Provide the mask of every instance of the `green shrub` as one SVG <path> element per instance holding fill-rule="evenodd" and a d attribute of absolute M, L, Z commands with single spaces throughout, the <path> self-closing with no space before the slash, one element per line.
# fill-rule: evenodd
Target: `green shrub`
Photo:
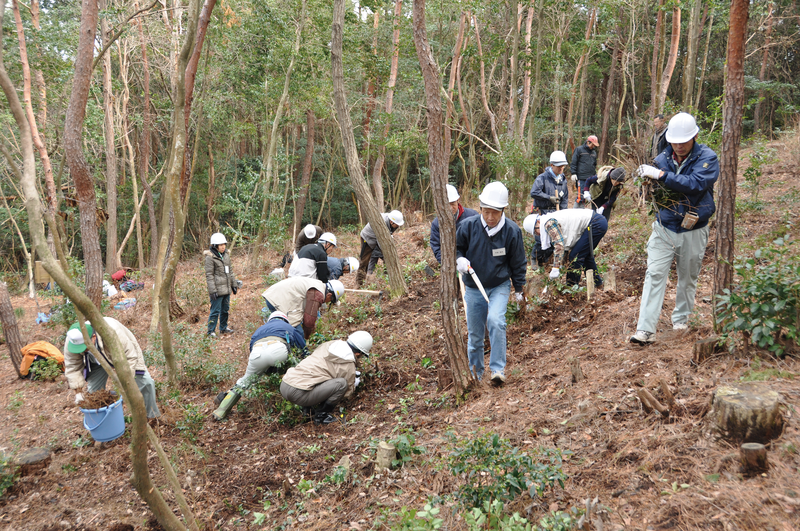
<path fill-rule="evenodd" d="M 60 365 L 52 358 L 43 358 L 33 362 L 30 367 L 31 379 L 42 381 L 55 381 L 62 373 Z"/>
<path fill-rule="evenodd" d="M 202 411 L 201 407 L 191 403 L 183 404 L 184 414 L 183 418 L 176 422 L 176 427 L 181 433 L 185 437 L 191 442 L 195 442 L 199 433 L 203 428 L 206 416 Z"/>
<path fill-rule="evenodd" d="M 562 470 L 562 452 L 558 449 L 537 449 L 533 457 L 515 447 L 507 440 L 492 432 L 456 439 L 452 437 L 454 449 L 447 460 L 452 473 L 462 477 L 463 483 L 459 490 L 459 496 L 468 507 L 480 507 L 488 500 L 510 501 L 527 489 L 532 497 L 543 494 L 545 489 L 554 487 L 557 482 L 562 488 L 567 477 Z"/>
<path fill-rule="evenodd" d="M 390 528 L 393 531 L 432 531 L 440 529 L 443 523 L 442 519 L 437 517 L 440 511 L 439 507 L 434 507 L 430 504 L 426 504 L 423 510 L 419 510 L 403 507 L 400 512 L 398 519 Z"/>
<path fill-rule="evenodd" d="M 522 517 L 516 512 L 511 515 L 504 514 L 504 505 L 500 500 L 487 501 L 483 503 L 482 508 L 474 507 L 464 515 L 464 518 L 468 529 L 472 531 L 487 530 L 524 531 L 531 531 L 532 527 L 528 520 Z"/>
<path fill-rule="evenodd" d="M 733 268 L 741 280 L 730 289 L 725 289 L 723 294 L 717 298 L 717 319 L 724 334 L 730 336 L 741 332 L 746 340 L 781 357 L 792 344 L 798 345 L 798 328 L 800 324 L 800 261 L 793 252 L 792 244 L 778 238 L 771 247 L 756 250 L 753 258 L 737 261 Z"/>
<path fill-rule="evenodd" d="M 13 457 L 2 452 L 0 452 L 0 497 L 5 496 L 6 491 L 11 488 L 18 478 L 17 472 L 17 468 L 13 463 Z"/>
<path fill-rule="evenodd" d="M 392 460 L 392 467 L 401 466 L 412 460 L 414 455 L 421 455 L 427 451 L 424 447 L 416 445 L 416 438 L 412 430 L 409 428 L 404 430 L 393 438 L 388 442 L 396 447 L 398 458 Z"/>

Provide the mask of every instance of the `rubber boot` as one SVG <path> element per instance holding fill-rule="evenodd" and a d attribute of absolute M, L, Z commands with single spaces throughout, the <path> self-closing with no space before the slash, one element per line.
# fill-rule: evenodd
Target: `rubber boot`
<path fill-rule="evenodd" d="M 230 390 L 220 404 L 217 410 L 212 413 L 213 419 L 220 421 L 225 419 L 234 405 L 238 402 L 242 395 L 237 390 Z"/>
<path fill-rule="evenodd" d="M 336 421 L 336 418 L 330 413 L 335 409 L 335 404 L 331 404 L 324 402 L 316 411 L 313 417 L 314 424 L 321 424 L 326 425 L 332 423 Z"/>

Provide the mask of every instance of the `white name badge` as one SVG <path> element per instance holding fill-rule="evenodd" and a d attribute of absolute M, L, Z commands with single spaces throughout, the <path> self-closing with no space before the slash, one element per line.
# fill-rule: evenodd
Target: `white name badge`
<path fill-rule="evenodd" d="M 506 251 L 505 248 L 498 248 L 492 250 L 492 255 L 496 257 L 499 256 L 504 256 L 506 255 Z"/>
<path fill-rule="evenodd" d="M 227 266 L 224 266 L 225 272 L 227 274 L 229 274 L 229 266 L 225 265 Z"/>

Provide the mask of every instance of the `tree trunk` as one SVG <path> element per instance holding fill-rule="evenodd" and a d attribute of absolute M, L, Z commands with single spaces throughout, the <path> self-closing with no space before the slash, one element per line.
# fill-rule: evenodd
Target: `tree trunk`
<path fill-rule="evenodd" d="M 142 88 L 143 94 L 142 127 L 139 150 L 140 162 L 139 176 L 142 182 L 144 192 L 147 198 L 150 229 L 150 247 L 148 265 L 153 268 L 156 262 L 159 242 L 157 220 L 152 190 L 148 183 L 152 119 L 150 99 L 150 73 L 147 52 L 147 45 L 141 20 L 137 17 L 136 22 L 139 32 L 143 75 Z M 134 3 L 134 8 L 138 11 L 138 3 Z"/>
<path fill-rule="evenodd" d="M 343 59 L 342 55 L 345 0 L 334 0 L 332 27 L 332 43 L 331 50 L 332 66 L 333 98 L 340 129 L 351 184 L 359 201 L 359 205 L 375 233 L 383 254 L 389 276 L 390 289 L 392 296 L 399 296 L 408 292 L 402 273 L 396 249 L 388 229 L 366 184 L 362 171 L 356 148 L 352 123 L 347 104 L 343 78 Z"/>
<path fill-rule="evenodd" d="M 660 86 L 659 53 L 663 28 L 664 13 L 663 9 L 665 0 L 659 0 L 657 11 L 656 25 L 654 31 L 654 36 L 651 69 L 651 102 L 649 116 L 651 124 L 656 114 L 660 113 L 661 106 L 658 99 L 659 95 L 658 87 Z"/>
<path fill-rule="evenodd" d="M 586 42 L 583 52 L 576 67 L 571 87 L 567 118 L 568 130 L 568 139 L 573 140 L 574 107 L 577 89 L 578 89 L 578 79 L 581 75 L 585 65 L 589 51 L 589 40 L 591 37 L 594 26 L 597 9 L 592 7 L 589 18 L 584 39 Z"/>
<path fill-rule="evenodd" d="M 106 209 L 108 216 L 106 223 L 106 262 L 105 269 L 106 273 L 111 274 L 119 270 L 122 266 L 117 259 L 117 158 L 115 148 L 115 133 L 113 103 L 113 91 L 111 75 L 111 59 L 110 50 L 103 54 L 102 62 L 103 70 L 103 94 L 104 130 L 106 169 L 105 173 L 106 181 Z M 107 18 L 103 17 L 100 21 L 101 35 L 101 41 L 104 48 L 108 46 L 112 37 Z M 99 0 L 99 8 L 103 10 L 108 6 L 106 0 Z"/>
<path fill-rule="evenodd" d="M 774 2 L 770 2 L 766 23 L 765 40 L 763 47 L 761 65 L 759 73 L 759 79 L 762 83 L 766 80 L 766 76 L 768 69 L 768 64 L 770 51 L 770 47 L 772 43 L 771 37 L 773 29 L 773 22 Z M 763 121 L 762 117 L 763 113 L 765 95 L 764 91 L 759 91 L 759 97 L 754 112 L 754 131 L 763 131 Z"/>
<path fill-rule="evenodd" d="M 476 40 L 480 62 L 480 80 L 481 100 L 485 111 L 489 120 L 490 130 L 495 147 L 499 150 L 501 146 L 498 136 L 495 115 L 489 107 L 486 84 L 485 73 L 485 65 L 483 55 L 483 51 L 480 36 L 478 19 L 473 14 L 473 20 L 475 31 Z"/>
<path fill-rule="evenodd" d="M 266 225 L 269 209 L 269 200 L 270 194 L 266 193 L 269 189 L 267 184 L 272 177 L 274 157 L 277 149 L 278 135 L 278 130 L 289 95 L 289 86 L 294 65 L 299 52 L 306 15 L 307 0 L 302 0 L 300 17 L 297 25 L 292 53 L 286 72 L 282 94 L 276 109 L 264 163 L 264 188 L 265 192 L 258 232 L 250 259 L 250 267 L 254 266 L 259 255 L 261 246 L 266 236 L 267 224 Z"/>
<path fill-rule="evenodd" d="M 742 117 L 745 98 L 744 85 L 744 57 L 749 7 L 747 0 L 731 0 L 730 21 L 726 59 L 727 66 L 724 95 L 722 143 L 720 157 L 720 177 L 718 182 L 719 202 L 717 213 L 717 231 L 715 249 L 715 266 L 713 292 L 715 296 L 722 295 L 724 290 L 730 288 L 733 280 L 735 208 L 738 158 L 742 129 Z"/>
<path fill-rule="evenodd" d="M 703 88 L 704 79 L 706 68 L 711 37 L 713 27 L 714 15 L 713 10 L 711 13 L 707 32 L 703 58 L 703 63 L 701 70 L 700 78 L 697 85 L 696 96 L 694 106 L 695 110 L 699 108 L 702 94 L 704 93 Z"/>
<path fill-rule="evenodd" d="M 659 99 L 659 105 L 662 109 L 665 102 L 671 79 L 676 64 L 679 46 L 681 26 L 681 11 L 680 7 L 676 7 L 673 11 L 672 20 L 672 28 L 670 49 L 666 65 L 662 76 Z"/>
<path fill-rule="evenodd" d="M 531 82 L 532 58 L 531 45 L 533 17 L 535 12 L 532 4 L 527 11 L 525 41 L 525 70 L 523 80 L 523 99 L 520 111 L 520 117 L 518 126 L 517 137 L 522 140 L 530 106 Z M 531 147 L 528 143 L 525 147 L 526 154 L 529 154 Z"/>
<path fill-rule="evenodd" d="M 19 377 L 22 378 L 20 371 L 20 367 L 22 359 L 21 349 L 24 345 L 18 330 L 16 318 L 11 302 L 6 282 L 0 281 L 0 322 L 2 322 L 4 338 L 8 348 L 12 364 Z"/>
<path fill-rule="evenodd" d="M 617 66 L 622 52 L 622 47 L 621 43 L 617 41 L 613 46 L 611 65 L 609 69 L 609 77 L 606 85 L 605 98 L 603 105 L 601 137 L 600 138 L 600 145 L 598 149 L 598 166 L 600 166 L 606 155 L 606 149 L 608 138 L 609 121 L 611 104 L 614 94 L 614 89 Z M 620 36 L 619 25 L 616 33 Z"/>
<path fill-rule="evenodd" d="M 442 112 L 440 92 L 441 88 L 440 74 L 427 38 L 425 23 L 425 0 L 414 0 L 413 9 L 413 35 L 424 83 L 427 108 L 427 136 L 434 202 L 439 216 L 442 255 L 441 294 L 441 311 L 444 331 L 445 345 L 449 356 L 456 396 L 461 399 L 473 380 L 468 365 L 468 360 L 457 315 L 458 293 L 456 286 L 455 249 L 455 224 L 448 201 L 446 187 L 448 176 L 448 146 L 444 146 Z"/>
<path fill-rule="evenodd" d="M 296 234 L 301 226 L 305 205 L 308 195 L 308 190 L 313 172 L 313 159 L 315 138 L 315 116 L 312 109 L 308 109 L 306 113 L 307 123 L 307 142 L 303 164 L 301 180 L 298 192 L 297 204 L 295 209 L 294 224 L 292 234 Z"/>
<path fill-rule="evenodd" d="M 509 15 L 513 14 L 514 16 L 511 21 L 512 33 L 512 41 L 509 70 L 508 97 L 508 104 L 507 133 L 513 138 L 517 129 L 517 82 L 518 60 L 521 30 L 521 20 L 523 7 L 521 3 L 517 3 L 515 11 L 508 10 Z"/>
<path fill-rule="evenodd" d="M 467 12 L 462 12 L 460 19 L 458 32 L 453 52 L 453 57 L 448 84 L 446 103 L 446 114 L 445 114 L 443 135 L 444 149 L 447 151 L 448 159 L 452 144 L 452 130 L 451 125 L 455 111 L 455 107 L 453 101 L 455 86 L 459 73 L 458 65 L 461 59 L 461 52 L 464 41 L 464 37 L 467 19 Z"/>
<path fill-rule="evenodd" d="M 84 157 L 82 149 L 82 131 L 91 80 L 92 63 L 98 14 L 97 0 L 82 0 L 79 41 L 74 68 L 73 86 L 65 117 L 64 132 L 64 149 L 75 187 L 80 215 L 81 238 L 86 272 L 85 293 L 96 307 L 100 307 L 102 296 L 103 264 L 97 227 L 98 223 L 96 198 L 91 171 Z"/>
<path fill-rule="evenodd" d="M 683 93 L 682 97 L 683 107 L 687 112 L 691 109 L 693 101 L 693 93 L 695 85 L 698 48 L 701 29 L 700 18 L 702 10 L 702 0 L 694 0 L 694 4 L 690 16 L 689 27 L 687 33 L 687 48 L 683 72 Z"/>

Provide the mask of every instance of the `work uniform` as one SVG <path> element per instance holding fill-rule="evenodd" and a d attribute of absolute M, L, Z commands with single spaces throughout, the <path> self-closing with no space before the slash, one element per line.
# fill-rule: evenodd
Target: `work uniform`
<path fill-rule="evenodd" d="M 232 270 L 229 252 L 220 253 L 215 249 L 208 249 L 203 252 L 207 287 L 211 301 L 211 306 L 207 330 L 208 334 L 214 333 L 219 319 L 219 328 L 222 333 L 228 329 L 230 294 L 236 291 L 237 282 Z"/>
<path fill-rule="evenodd" d="M 677 274 L 676 303 L 671 318 L 673 325 L 686 324 L 693 309 L 698 277 L 708 239 L 709 230 L 708 223 L 716 208 L 714 200 L 714 185 L 719 175 L 719 163 L 716 153 L 708 147 L 695 141 L 692 150 L 680 165 L 675 158 L 672 146 L 668 146 L 656 159 L 655 166 L 665 173 L 658 181 L 667 189 L 678 194 L 679 199 L 663 205 L 657 205 L 659 209 L 652 225 L 652 232 L 647 246 L 648 256 L 637 330 L 655 333 L 662 307 L 671 263 L 675 258 Z M 691 228 L 682 227 L 686 214 L 690 212 L 697 215 L 698 219 Z"/>
<path fill-rule="evenodd" d="M 328 282 L 329 278 L 329 272 L 327 263 L 328 255 L 324 248 L 324 243 L 316 242 L 305 246 L 297 253 L 292 262 L 287 276 L 290 278 L 295 277 L 304 277 L 317 279 L 324 283 Z"/>
<path fill-rule="evenodd" d="M 280 281 L 263 292 L 262 296 L 270 312 L 281 311 L 288 316 L 289 324 L 294 327 L 308 339 L 314 331 L 319 310 L 325 299 L 326 285 L 318 280 L 305 277 L 294 277 Z"/>
<path fill-rule="evenodd" d="M 467 257 L 489 300 L 488 304 L 471 275 L 461 274 L 465 287 L 465 298 L 469 341 L 468 346 L 469 365 L 480 380 L 484 371 L 484 336 L 488 325 L 491 351 L 489 368 L 492 374 L 497 373 L 504 374 L 506 363 L 506 311 L 512 283 L 516 292 L 521 293 L 524 286 L 527 265 L 521 229 L 503 214 L 495 228 L 489 228 L 481 215 L 465 219 L 457 228 L 457 257 Z"/>
<path fill-rule="evenodd" d="M 441 263 L 440 237 L 440 228 L 439 219 L 438 217 L 433 220 L 431 226 L 430 243 L 431 249 L 438 263 Z M 462 221 L 471 217 L 479 215 L 477 211 L 468 208 L 464 208 L 459 202 L 458 207 L 458 212 L 455 216 L 455 225 L 457 230 Z"/>
<path fill-rule="evenodd" d="M 533 213 L 538 213 L 543 214 L 559 209 L 563 210 L 568 208 L 568 197 L 569 193 L 567 180 L 563 174 L 557 176 L 552 169 L 552 166 L 548 166 L 543 173 L 537 176 L 531 189 L 530 196 L 534 201 L 534 206 Z M 550 198 L 556 197 L 557 201 L 554 204 Z"/>
<path fill-rule="evenodd" d="M 104 316 L 104 319 L 117 335 L 130 369 L 134 374 L 135 380 L 144 400 L 148 418 L 161 416 L 156 400 L 155 383 L 147 369 L 141 348 L 132 332 L 114 318 Z M 63 350 L 65 365 L 65 375 L 71 389 L 81 389 L 86 385 L 89 393 L 105 389 L 108 377 L 106 372 L 87 348 L 81 353 L 70 352 L 66 343 Z M 110 354 L 106 353 L 102 339 L 99 334 L 95 334 L 95 345 L 103 359 L 113 368 L 114 366 Z"/>
<path fill-rule="evenodd" d="M 284 376 L 280 388 L 280 392 L 285 399 L 299 406 L 312 408 L 326 404 L 330 410 L 342 400 L 350 397 L 355 390 L 356 368 L 356 358 L 350 346 L 343 340 L 335 340 L 326 342 L 317 347 L 312 354 L 304 359 L 297 365 L 289 369 Z"/>

